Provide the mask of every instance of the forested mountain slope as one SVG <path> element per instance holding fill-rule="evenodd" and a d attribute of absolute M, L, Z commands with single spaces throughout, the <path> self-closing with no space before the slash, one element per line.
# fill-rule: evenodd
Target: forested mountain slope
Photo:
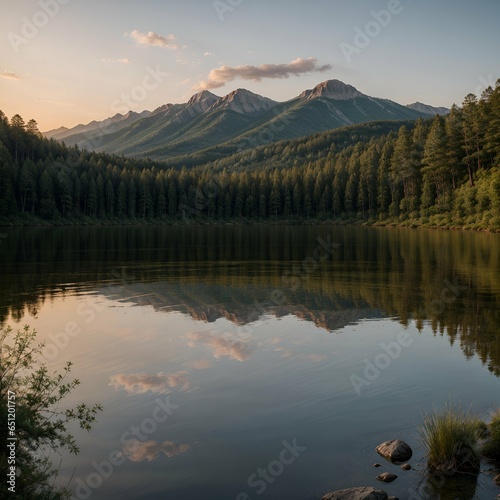
<path fill-rule="evenodd" d="M 79 127 L 75 134 L 65 131 L 57 137 L 70 146 L 77 144 L 82 148 L 139 158 L 149 157 L 156 160 L 173 159 L 181 155 L 188 155 L 221 147 L 225 150 L 234 153 L 281 140 L 297 138 L 339 127 L 379 120 L 414 120 L 420 117 L 429 117 L 428 112 L 410 108 L 388 100 L 367 96 L 351 86 L 337 80 L 328 80 L 286 102 L 277 102 L 244 89 L 238 89 L 223 97 L 219 97 L 206 90 L 196 94 L 185 104 L 169 104 L 162 106 L 141 119 L 136 119 L 126 126 L 124 121 L 107 123 L 112 119 L 94 123 L 93 127 L 84 130 Z"/>
<path fill-rule="evenodd" d="M 311 136 L 262 146 L 235 154 L 221 154 L 213 162 L 210 155 L 189 156 L 178 162 L 155 162 L 81 151 L 41 138 L 33 120 L 26 124 L 18 114 L 9 121 L 2 112 L 0 119 L 0 216 L 6 222 L 35 216 L 50 220 L 119 221 L 142 219 L 214 221 L 314 220 L 366 220 L 404 224 L 500 229 L 500 83 L 494 89 L 488 88 L 479 99 L 469 93 L 461 108 L 454 107 L 448 116 L 414 122 L 380 122 L 348 127 Z"/>

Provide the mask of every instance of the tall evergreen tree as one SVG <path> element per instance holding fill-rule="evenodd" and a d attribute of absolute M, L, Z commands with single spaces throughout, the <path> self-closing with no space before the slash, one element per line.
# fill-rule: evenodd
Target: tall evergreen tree
<path fill-rule="evenodd" d="M 424 179 L 424 184 L 426 184 L 426 194 L 430 189 L 429 184 L 433 184 L 438 204 L 443 206 L 445 195 L 451 190 L 450 173 L 447 155 L 448 145 L 448 138 L 446 132 L 443 118 L 437 115 L 434 120 L 425 145 L 423 162 L 425 166 L 422 170 Z"/>

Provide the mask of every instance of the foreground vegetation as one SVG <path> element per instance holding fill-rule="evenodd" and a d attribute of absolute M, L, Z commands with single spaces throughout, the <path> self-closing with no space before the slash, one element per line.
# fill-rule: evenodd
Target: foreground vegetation
<path fill-rule="evenodd" d="M 14 468 L 10 483 L 4 476 L 0 486 L 0 498 L 42 499 L 61 499 L 70 497 L 70 493 L 67 489 L 54 486 L 53 481 L 57 473 L 50 458 L 50 453 L 64 447 L 72 453 L 78 453 L 78 446 L 73 436 L 66 429 L 71 422 L 77 422 L 81 428 L 89 431 L 97 413 L 102 408 L 98 405 L 90 407 L 82 403 L 75 408 L 60 409 L 61 401 L 79 385 L 78 379 L 67 380 L 72 364 L 68 363 L 62 373 L 50 373 L 46 366 L 40 363 L 42 345 L 34 345 L 36 332 L 25 325 L 23 330 L 14 334 L 9 327 L 0 331 L 0 418 L 3 425 L 0 431 L 0 438 L 2 445 L 0 452 L 0 468 L 4 471 L 10 471 Z"/>
<path fill-rule="evenodd" d="M 429 469 L 434 471 L 449 472 L 478 472 L 481 458 L 481 452 L 478 440 L 485 434 L 486 426 L 480 419 L 469 412 L 464 412 L 460 406 L 455 407 L 450 403 L 441 411 L 436 411 L 425 415 L 423 425 L 419 429 L 420 436 L 427 455 Z"/>
<path fill-rule="evenodd" d="M 454 106 L 448 116 L 408 123 L 377 122 L 318 134 L 306 138 L 280 142 L 245 151 L 211 161 L 215 153 L 161 163 L 80 151 L 42 138 L 33 119 L 26 124 L 18 114 L 9 121 L 0 111 L 0 218 L 5 224 L 14 221 L 27 223 L 31 220 L 116 223 L 131 220 L 172 222 L 179 221 L 283 221 L 326 220 L 421 226 L 500 230 L 500 81 L 495 89 L 487 88 L 479 100 L 471 93 L 465 99 L 461 108 Z"/>
<path fill-rule="evenodd" d="M 500 462 L 500 410 L 497 410 L 492 419 L 492 421 L 489 426 L 489 430 L 490 434 L 489 438 L 483 449 L 484 455 L 489 458 Z"/>
<path fill-rule="evenodd" d="M 469 411 L 465 412 L 459 405 L 455 406 L 451 403 L 445 405 L 441 411 L 435 410 L 432 414 L 424 414 L 423 423 L 418 430 L 427 458 L 427 464 L 430 472 L 441 472 L 447 474 L 461 473 L 478 475 L 481 459 L 485 458 L 496 462 L 500 462 L 500 409 L 495 412 L 488 426 Z"/>

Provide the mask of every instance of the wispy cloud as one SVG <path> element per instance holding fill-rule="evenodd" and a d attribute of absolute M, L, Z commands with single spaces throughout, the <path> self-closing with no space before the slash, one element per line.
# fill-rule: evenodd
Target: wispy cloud
<path fill-rule="evenodd" d="M 115 58 L 117 59 L 109 58 L 103 58 L 102 57 L 101 62 L 106 63 L 111 63 L 116 62 L 126 64 L 130 63 L 130 59 L 128 58 Z"/>
<path fill-rule="evenodd" d="M 192 369 L 199 370 L 206 370 L 212 367 L 212 363 L 208 360 L 204 359 L 194 359 L 196 360 L 189 361 L 185 363 L 185 367 L 186 366 Z"/>
<path fill-rule="evenodd" d="M 136 439 L 131 439 L 126 441 L 122 449 L 123 454 L 130 460 L 134 462 L 138 462 L 146 460 L 151 461 L 155 459 L 162 453 L 170 458 L 184 452 L 188 451 L 191 447 L 187 444 L 179 444 L 169 441 L 159 442 L 151 440 L 149 441 L 142 442 Z"/>
<path fill-rule="evenodd" d="M 281 79 L 313 72 L 324 72 L 332 69 L 331 64 L 319 65 L 316 58 L 311 57 L 306 59 L 302 58 L 298 58 L 286 64 L 264 64 L 259 66 L 247 65 L 242 65 L 234 67 L 224 65 L 218 68 L 212 69 L 208 75 L 208 79 L 201 82 L 194 87 L 194 90 L 205 90 L 216 89 L 237 78 L 245 80 L 260 81 L 263 79 Z"/>
<path fill-rule="evenodd" d="M 212 52 L 207 51 L 207 52 L 204 53 L 204 56 L 207 57 L 212 57 L 216 55 Z"/>
<path fill-rule="evenodd" d="M 194 347 L 198 345 L 206 345 L 212 352 L 214 358 L 218 359 L 224 357 L 228 357 L 235 360 L 243 362 L 249 358 L 253 348 L 247 343 L 238 339 L 233 338 L 229 335 L 220 335 L 207 332 L 187 332 L 188 344 L 190 347 Z"/>
<path fill-rule="evenodd" d="M 167 374 L 160 372 L 154 375 L 149 375 L 145 373 L 127 374 L 118 374 L 110 377 L 110 385 L 117 390 L 123 389 L 130 394 L 143 394 L 148 392 L 162 394 L 169 393 L 172 388 L 178 387 L 182 390 L 187 390 L 190 386 L 189 382 L 187 378 L 188 372 L 180 371 L 175 373 Z"/>
<path fill-rule="evenodd" d="M 64 106 L 68 106 L 72 107 L 76 105 L 72 102 L 68 102 L 52 100 L 42 99 L 35 99 L 35 102 L 44 103 L 53 105 Z"/>
<path fill-rule="evenodd" d="M 9 71 L 5 71 L 0 73 L 0 77 L 5 79 L 16 80 L 21 80 L 21 77 L 15 73 Z"/>
<path fill-rule="evenodd" d="M 151 46 L 155 46 L 164 48 L 168 48 L 174 50 L 178 50 L 179 46 L 176 42 L 176 36 L 172 34 L 166 36 L 162 36 L 150 30 L 148 33 L 142 33 L 137 30 L 133 30 L 129 36 L 135 40 L 138 45 Z"/>

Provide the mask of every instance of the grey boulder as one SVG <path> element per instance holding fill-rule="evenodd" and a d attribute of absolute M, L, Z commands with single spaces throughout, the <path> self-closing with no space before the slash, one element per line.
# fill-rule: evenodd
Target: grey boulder
<path fill-rule="evenodd" d="M 329 493 L 323 496 L 322 500 L 388 500 L 388 494 L 382 490 L 370 487 L 358 487 L 356 488 L 350 488 L 337 491 Z"/>
<path fill-rule="evenodd" d="M 376 447 L 376 451 L 382 456 L 388 460 L 392 462 L 405 462 L 409 460 L 412 456 L 413 452 L 409 445 L 403 441 L 399 440 L 391 440 L 383 443 Z"/>

